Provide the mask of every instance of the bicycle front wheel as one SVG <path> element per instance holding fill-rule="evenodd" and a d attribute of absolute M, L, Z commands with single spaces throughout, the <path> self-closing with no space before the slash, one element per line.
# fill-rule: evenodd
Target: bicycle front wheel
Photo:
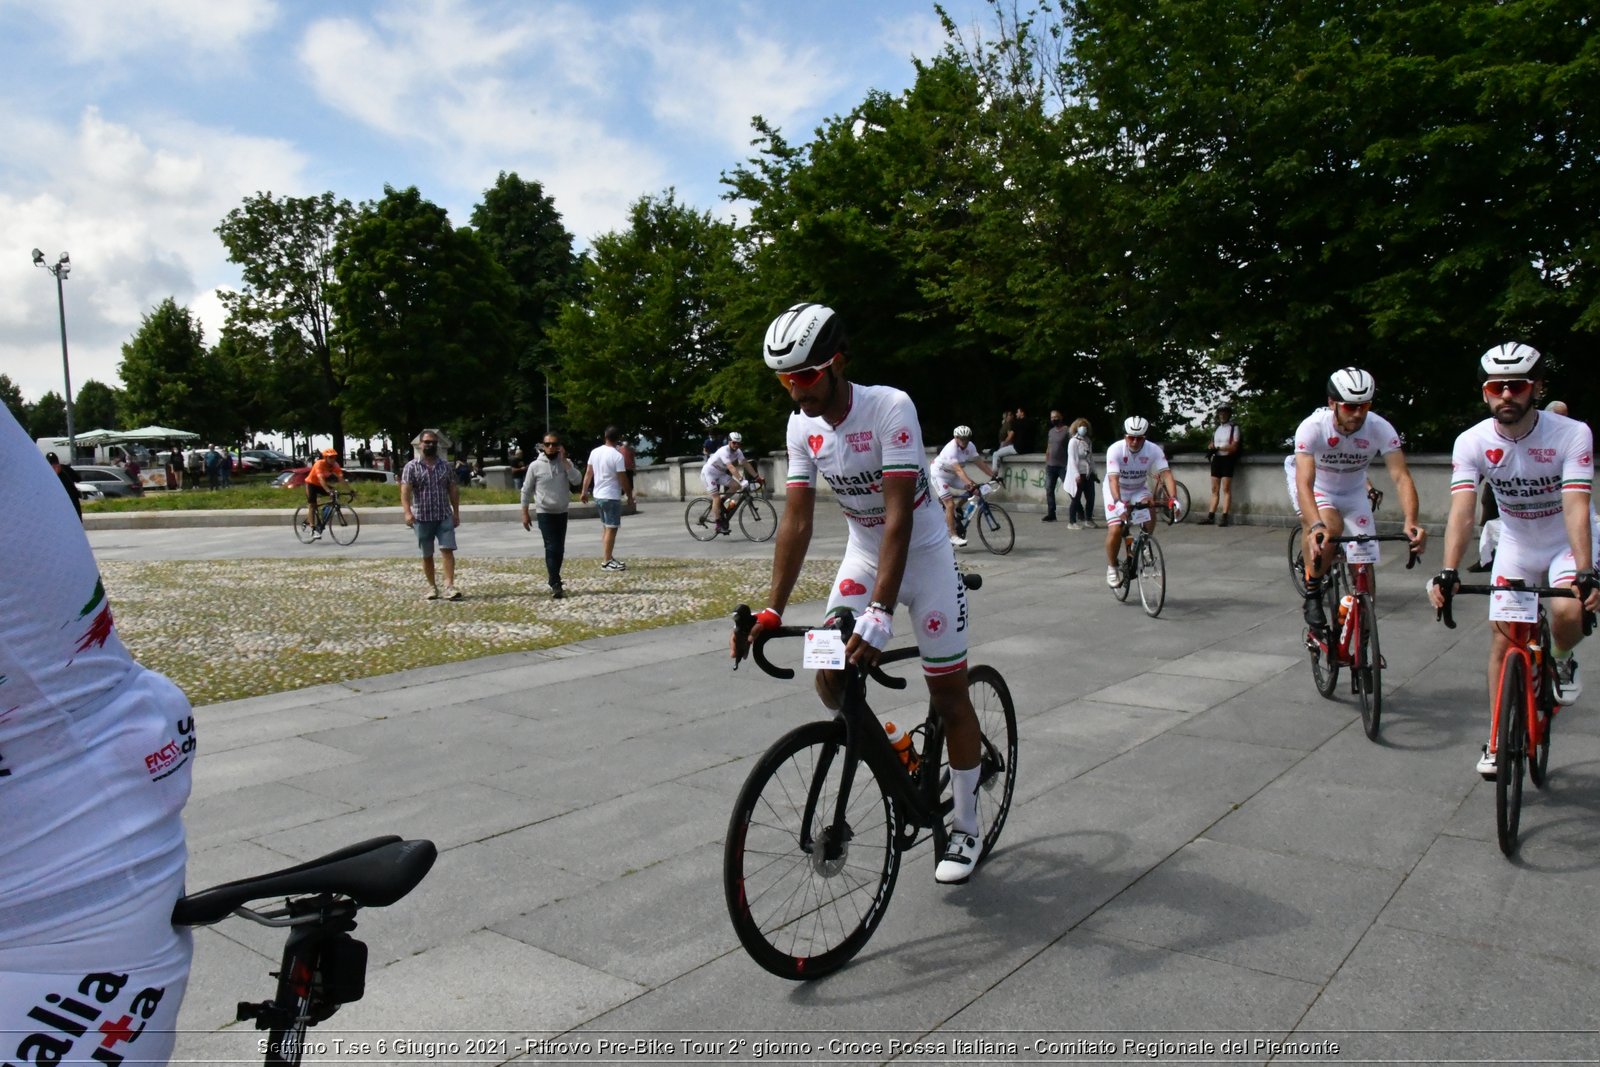
<path fill-rule="evenodd" d="M 302 543 L 311 543 L 313 536 L 313 531 L 309 519 L 307 505 L 301 504 L 296 510 L 292 518 L 292 527 L 297 538 Z"/>
<path fill-rule="evenodd" d="M 978 793 L 978 811 L 983 840 L 979 863 L 989 854 L 998 840 L 1005 824 L 1014 792 L 1016 777 L 1018 734 L 1014 704 L 1007 684 L 996 669 L 986 664 L 968 669 L 969 694 L 981 733 L 980 770 Z M 939 766 L 940 817 L 935 823 L 933 833 L 935 859 L 943 855 L 952 829 L 951 820 L 953 805 L 942 728 L 927 746 Z M 931 753 L 924 751 L 923 758 L 925 767 Z"/>
<path fill-rule="evenodd" d="M 1359 697 L 1364 731 L 1370 740 L 1377 741 L 1379 733 L 1382 709 L 1382 662 L 1374 600 L 1369 593 L 1360 593 L 1353 608 L 1358 612 L 1357 647 L 1352 670 L 1352 678 Z"/>
<path fill-rule="evenodd" d="M 1514 651 L 1503 662 L 1498 696 L 1497 769 L 1495 784 L 1495 803 L 1497 838 L 1501 851 L 1509 857 L 1517 850 L 1526 738 L 1526 661 L 1523 655 Z"/>
<path fill-rule="evenodd" d="M 1014 545 L 1015 533 L 1014 524 L 1006 511 L 998 505 L 986 503 L 980 510 L 976 518 L 980 538 L 987 549 L 993 554 L 1002 555 L 1009 553 Z"/>
<path fill-rule="evenodd" d="M 769 503 L 751 498 L 741 509 L 738 517 L 741 530 L 748 540 L 755 542 L 764 542 L 771 539 L 776 531 L 775 513 Z"/>
<path fill-rule="evenodd" d="M 889 792 L 865 762 L 858 763 L 844 803 L 842 831 L 836 829 L 845 760 L 845 726 L 840 720 L 806 723 L 786 735 L 761 757 L 739 793 L 726 836 L 724 859 L 724 895 L 737 937 L 754 961 L 769 972 L 794 981 L 823 977 L 846 963 L 866 944 L 885 912 L 898 874 L 900 854 L 895 845 L 900 819 Z"/>
<path fill-rule="evenodd" d="M 1141 600 L 1146 613 L 1153 618 L 1158 616 L 1164 604 L 1166 576 L 1162 551 L 1154 537 L 1147 535 L 1139 542 L 1136 562 Z"/>
<path fill-rule="evenodd" d="M 332 510 L 327 521 L 327 531 L 336 544 L 347 545 L 354 543 L 360 532 L 360 519 L 354 508 L 347 505 L 342 505 Z"/>
<path fill-rule="evenodd" d="M 712 501 L 709 497 L 697 497 L 688 503 L 685 514 L 685 523 L 688 531 L 694 539 L 704 542 L 715 540 L 718 533 L 714 516 Z"/>

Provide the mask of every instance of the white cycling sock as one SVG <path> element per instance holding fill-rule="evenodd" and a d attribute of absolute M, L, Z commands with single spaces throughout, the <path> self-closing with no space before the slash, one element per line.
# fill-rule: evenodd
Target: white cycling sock
<path fill-rule="evenodd" d="M 956 831 L 977 836 L 979 829 L 977 793 L 981 767 L 975 766 L 967 769 L 951 768 L 951 783 L 953 795 L 953 826 Z"/>

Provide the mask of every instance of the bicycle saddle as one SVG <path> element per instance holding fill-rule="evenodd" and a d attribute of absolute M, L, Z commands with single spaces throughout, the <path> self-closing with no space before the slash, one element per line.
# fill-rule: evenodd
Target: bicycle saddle
<path fill-rule="evenodd" d="M 405 896 L 426 876 L 437 856 L 436 846 L 429 840 L 403 840 L 393 834 L 352 845 L 296 866 L 215 886 L 183 897 L 176 902 L 172 918 L 174 925 L 188 926 L 214 924 L 248 902 L 265 898 L 324 893 L 335 893 L 352 898 L 358 906 L 388 906 Z"/>

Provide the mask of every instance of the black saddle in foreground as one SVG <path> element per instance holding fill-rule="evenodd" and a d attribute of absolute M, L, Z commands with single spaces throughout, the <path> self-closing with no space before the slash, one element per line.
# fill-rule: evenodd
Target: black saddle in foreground
<path fill-rule="evenodd" d="M 417 886 L 430 870 L 437 856 L 436 846 L 429 840 L 403 840 L 393 834 L 352 845 L 299 865 L 266 874 L 233 881 L 193 893 L 178 900 L 174 908 L 172 923 L 183 926 L 207 925 L 218 922 L 249 902 L 269 898 L 328 893 L 348 897 L 361 907 L 381 907 L 395 903 Z"/>

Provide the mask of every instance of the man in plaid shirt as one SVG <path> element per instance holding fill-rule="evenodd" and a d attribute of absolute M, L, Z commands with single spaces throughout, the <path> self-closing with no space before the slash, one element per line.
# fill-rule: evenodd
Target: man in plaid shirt
<path fill-rule="evenodd" d="M 426 429 L 418 436 L 422 455 L 406 464 L 400 479 L 401 499 L 405 524 L 415 530 L 423 560 L 423 570 L 428 583 L 425 599 L 436 600 L 441 596 L 435 577 L 434 550 L 436 542 L 443 559 L 444 585 L 443 598 L 449 600 L 461 600 L 461 594 L 454 586 L 455 527 L 460 524 L 459 488 L 451 465 L 439 455 L 440 435 L 436 429 Z"/>

